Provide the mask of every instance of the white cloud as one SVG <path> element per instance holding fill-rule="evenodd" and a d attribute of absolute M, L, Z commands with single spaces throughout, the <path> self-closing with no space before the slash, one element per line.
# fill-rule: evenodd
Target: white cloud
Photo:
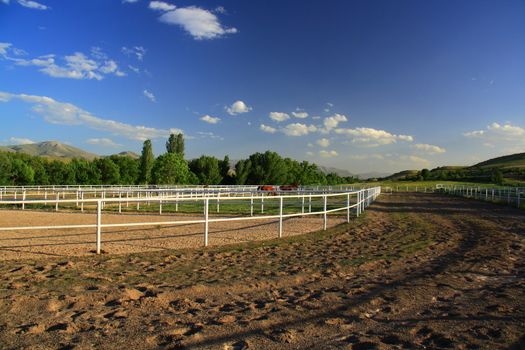
<path fill-rule="evenodd" d="M 20 145 L 31 144 L 35 143 L 33 140 L 26 138 L 10 137 L 9 139 L 4 142 L 4 144 L 11 145 Z"/>
<path fill-rule="evenodd" d="M 438 146 L 427 144 L 415 144 L 411 146 L 411 147 L 416 150 L 432 155 L 435 154 L 439 154 L 444 153 L 447 151 L 443 148 Z"/>
<path fill-rule="evenodd" d="M 508 123 L 502 124 L 495 122 L 485 127 L 487 128 L 483 130 L 471 131 L 463 134 L 467 138 L 480 140 L 484 146 L 494 148 L 498 147 L 503 153 L 517 153 L 525 151 L 525 128 Z"/>
<path fill-rule="evenodd" d="M 15 48 L 9 43 L 0 43 L 0 54 L 1 58 L 10 61 L 19 66 L 30 66 L 39 67 L 39 71 L 52 77 L 60 78 L 83 79 L 91 79 L 102 80 L 105 75 L 114 75 L 120 77 L 125 76 L 125 73 L 119 70 L 118 64 L 113 59 L 108 59 L 106 54 L 104 54 L 100 48 L 91 48 L 91 58 L 80 52 L 75 53 L 64 57 L 63 60 L 65 64 L 61 65 L 57 63 L 56 55 L 52 54 L 44 55 L 33 58 L 23 58 L 11 56 L 10 54 L 19 55 L 22 50 Z"/>
<path fill-rule="evenodd" d="M 320 146 L 324 148 L 331 146 L 330 145 L 330 140 L 326 138 L 322 138 L 316 141 L 316 143 Z"/>
<path fill-rule="evenodd" d="M 224 138 L 220 136 L 215 134 L 212 132 L 197 132 L 197 135 L 201 136 L 199 137 L 204 139 L 207 138 L 212 139 L 216 139 L 222 141 L 224 140 Z"/>
<path fill-rule="evenodd" d="M 218 17 L 213 12 L 194 6 L 189 7 L 177 8 L 173 10 L 166 12 L 159 17 L 159 21 L 169 24 L 178 25 L 188 32 L 194 39 L 199 40 L 220 38 L 227 34 L 237 33 L 237 28 L 226 28 L 220 23 Z"/>
<path fill-rule="evenodd" d="M 278 122 L 282 122 L 287 120 L 291 118 L 290 117 L 287 113 L 279 112 L 270 112 L 269 115 L 270 119 L 271 119 Z"/>
<path fill-rule="evenodd" d="M 408 161 L 410 165 L 414 166 L 415 167 L 426 167 L 430 165 L 430 162 L 426 159 L 417 156 L 411 155 L 401 155 L 399 158 L 404 161 Z"/>
<path fill-rule="evenodd" d="M 330 158 L 338 156 L 338 153 L 334 150 L 326 151 L 328 150 L 322 150 L 318 152 L 321 157 L 328 158 Z"/>
<path fill-rule="evenodd" d="M 300 123 L 294 123 L 286 125 L 284 128 L 283 127 L 280 131 L 289 136 L 303 136 L 313 132 L 315 132 L 318 130 L 316 126 L 312 125 L 308 125 Z"/>
<path fill-rule="evenodd" d="M 108 132 L 118 136 L 124 137 L 129 139 L 143 141 L 147 139 L 167 138 L 172 133 L 183 133 L 183 131 L 175 128 L 169 129 L 160 129 L 143 126 L 132 125 L 108 119 L 99 118 L 84 110 L 72 104 L 57 101 L 49 97 L 43 96 L 20 94 L 15 94 L 0 92 L 0 102 L 7 102 L 13 100 L 19 100 L 33 105 L 32 111 L 42 116 L 45 121 L 52 124 L 76 126 L 86 127 L 95 130 Z"/>
<path fill-rule="evenodd" d="M 323 125 L 324 123 L 324 132 L 329 132 L 334 129 L 338 127 L 339 123 L 348 121 L 347 117 L 344 115 L 339 114 L 335 114 L 332 116 L 324 118 Z"/>
<path fill-rule="evenodd" d="M 274 133 L 278 130 L 277 129 L 270 126 L 264 125 L 266 124 L 261 124 L 260 126 L 260 130 L 264 131 L 263 132 L 270 133 Z"/>
<path fill-rule="evenodd" d="M 122 3 L 134 3 L 138 2 L 138 0 L 122 0 Z"/>
<path fill-rule="evenodd" d="M 386 131 L 372 128 L 358 127 L 360 128 L 339 128 L 334 130 L 338 134 L 342 134 L 351 137 L 352 143 L 361 144 L 370 147 L 374 147 L 382 145 L 386 145 L 396 143 L 397 141 L 401 141 L 412 142 L 414 137 L 406 135 L 396 135 Z"/>
<path fill-rule="evenodd" d="M 151 102 L 156 102 L 156 96 L 155 98 L 154 94 L 147 90 L 144 90 L 143 92 L 144 96 L 148 98 Z"/>
<path fill-rule="evenodd" d="M 17 0 L 17 1 L 20 5 L 25 7 L 27 8 L 39 10 L 46 10 L 50 8 L 47 6 L 34 1 L 28 0 Z"/>
<path fill-rule="evenodd" d="M 177 6 L 161 1 L 151 1 L 149 4 L 149 8 L 153 10 L 166 11 L 170 11 L 175 9 L 176 7 Z"/>
<path fill-rule="evenodd" d="M 137 67 L 130 65 L 128 65 L 128 68 L 132 71 L 137 74 L 140 74 L 140 69 Z"/>
<path fill-rule="evenodd" d="M 232 115 L 243 114 L 241 113 L 246 113 L 252 110 L 253 109 L 244 102 L 240 100 L 234 102 L 231 106 L 225 108 L 228 114 Z"/>
<path fill-rule="evenodd" d="M 122 145 L 116 143 L 112 140 L 108 138 L 92 138 L 87 140 L 86 139 L 86 143 L 93 145 L 96 145 L 106 147 L 118 147 Z"/>
<path fill-rule="evenodd" d="M 292 112 L 291 114 L 296 118 L 303 119 L 307 118 L 309 114 L 306 112 L 302 111 L 298 111 L 296 112 Z"/>
<path fill-rule="evenodd" d="M 140 46 L 128 47 L 125 46 L 121 48 L 122 53 L 128 56 L 133 56 L 138 60 L 142 62 L 147 51 L 144 47 Z"/>
<path fill-rule="evenodd" d="M 312 157 L 314 156 L 314 153 L 310 151 L 307 151 L 306 154 L 307 156 Z"/>
<path fill-rule="evenodd" d="M 204 115 L 199 119 L 207 123 L 212 124 L 217 124 L 221 119 L 217 117 L 213 117 L 208 115 Z"/>

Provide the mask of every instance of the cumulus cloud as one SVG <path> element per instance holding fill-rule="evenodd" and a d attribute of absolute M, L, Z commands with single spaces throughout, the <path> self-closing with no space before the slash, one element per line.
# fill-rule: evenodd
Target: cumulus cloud
<path fill-rule="evenodd" d="M 165 11 L 159 18 L 161 22 L 172 25 L 177 25 L 181 27 L 192 36 L 195 40 L 212 39 L 220 38 L 228 34 L 237 33 L 237 29 L 224 27 L 220 22 L 216 14 L 210 11 L 194 6 L 177 8 Z M 161 10 L 159 6 L 155 6 L 155 10 Z"/>
<path fill-rule="evenodd" d="M 152 93 L 149 91 L 145 89 L 143 92 L 143 95 L 149 99 L 150 101 L 155 103 L 156 102 L 156 98 L 153 93 Z"/>
<path fill-rule="evenodd" d="M 282 132 L 288 136 L 303 136 L 313 132 L 315 132 L 319 129 L 314 125 L 308 125 L 300 123 L 291 123 L 282 128 L 281 131 Z"/>
<path fill-rule="evenodd" d="M 446 152 L 447 151 L 443 148 L 438 146 L 427 144 L 415 144 L 411 146 L 415 150 L 432 155 L 435 154 L 441 154 Z"/>
<path fill-rule="evenodd" d="M 278 130 L 277 129 L 270 126 L 264 125 L 266 124 L 261 124 L 260 126 L 260 130 L 264 131 L 263 132 L 270 133 L 274 133 Z"/>
<path fill-rule="evenodd" d="M 326 138 L 322 138 L 316 141 L 316 143 L 320 146 L 324 148 L 331 146 L 330 145 L 330 140 Z"/>
<path fill-rule="evenodd" d="M 210 124 L 217 124 L 220 120 L 221 119 L 217 117 L 213 117 L 208 115 L 205 115 L 201 117 L 200 120 Z"/>
<path fill-rule="evenodd" d="M 21 94 L 13 94 L 4 92 L 0 92 L 0 102 L 8 102 L 12 100 L 19 100 L 32 105 L 32 110 L 36 113 L 42 116 L 45 121 L 52 124 L 87 127 L 95 130 L 108 132 L 118 136 L 124 137 L 133 140 L 143 141 L 147 139 L 167 138 L 171 133 L 183 133 L 183 131 L 175 128 L 169 129 L 159 129 L 150 127 L 127 124 L 109 119 L 100 118 L 70 103 L 60 102 L 48 97 L 44 96 Z"/>
<path fill-rule="evenodd" d="M 170 11 L 175 9 L 176 7 L 177 6 L 161 1 L 151 1 L 148 7 L 153 10 L 166 11 Z"/>
<path fill-rule="evenodd" d="M 334 150 L 329 150 L 331 151 L 326 150 L 322 150 L 318 152 L 321 157 L 328 158 L 330 158 L 338 156 L 338 153 Z"/>
<path fill-rule="evenodd" d="M 426 167 L 430 165 L 430 162 L 426 159 L 417 156 L 411 155 L 401 155 L 399 158 L 400 160 L 407 161 L 413 166 L 416 167 Z"/>
<path fill-rule="evenodd" d="M 121 52 L 127 56 L 135 57 L 138 61 L 143 61 L 145 55 L 147 51 L 144 47 L 140 46 L 127 47 L 125 46 L 121 48 Z"/>
<path fill-rule="evenodd" d="M 358 127 L 360 128 L 339 128 L 335 129 L 335 133 L 349 136 L 352 140 L 352 143 L 359 144 L 370 147 L 374 147 L 382 145 L 387 145 L 395 143 L 399 141 L 413 142 L 413 137 L 408 135 L 399 135 L 393 134 L 384 130 L 380 130 L 372 128 Z"/>
<path fill-rule="evenodd" d="M 290 113 L 296 118 L 303 119 L 307 118 L 309 114 L 307 112 L 301 111 L 298 111 Z"/>
<path fill-rule="evenodd" d="M 225 108 L 228 114 L 232 115 L 243 114 L 241 113 L 246 113 L 252 110 L 253 109 L 244 102 L 240 100 L 236 100 L 231 106 Z"/>
<path fill-rule="evenodd" d="M 508 123 L 502 124 L 495 122 L 486 127 L 486 129 L 467 132 L 463 134 L 465 137 L 478 140 L 482 142 L 484 146 L 494 148 L 499 147 L 504 153 L 516 153 L 525 151 L 525 128 Z"/>
<path fill-rule="evenodd" d="M 212 132 L 198 132 L 196 133 L 200 138 L 205 139 L 214 139 L 222 141 L 224 140 L 224 138 L 220 136 L 215 134 Z"/>
<path fill-rule="evenodd" d="M 347 117 L 344 115 L 339 114 L 335 114 L 332 116 L 324 118 L 323 122 L 324 126 L 324 132 L 329 132 L 338 127 L 339 123 L 348 121 Z"/>
<path fill-rule="evenodd" d="M 31 66 L 38 67 L 40 72 L 52 77 L 59 78 L 84 79 L 90 79 L 101 80 L 107 75 L 114 75 L 120 77 L 125 76 L 125 73 L 120 70 L 116 61 L 110 59 L 104 54 L 100 48 L 92 48 L 90 57 L 81 52 L 77 52 L 71 55 L 68 55 L 62 58 L 63 64 L 60 64 L 56 55 L 52 54 L 44 55 L 33 58 L 20 58 L 20 49 L 14 48 L 11 43 L 0 43 L 0 58 L 10 61 L 19 66 Z"/>
<path fill-rule="evenodd" d="M 93 145 L 101 146 L 106 147 L 117 147 L 121 146 L 120 144 L 116 143 L 112 140 L 108 138 L 91 138 L 87 140 L 86 139 L 86 143 Z"/>
<path fill-rule="evenodd" d="M 17 0 L 18 4 L 19 4 L 24 7 L 32 9 L 41 10 L 45 10 L 49 9 L 49 7 L 35 1 L 27 0 Z M 4 0 L 5 3 L 9 3 L 9 1 L 5 2 L 7 1 Z"/>
<path fill-rule="evenodd" d="M 20 145 L 31 144 L 35 143 L 33 140 L 26 138 L 10 137 L 9 139 L 2 143 L 9 145 Z"/>
<path fill-rule="evenodd" d="M 278 122 L 282 122 L 287 120 L 291 118 L 290 117 L 287 113 L 279 112 L 270 112 L 269 115 L 270 119 L 271 119 Z"/>

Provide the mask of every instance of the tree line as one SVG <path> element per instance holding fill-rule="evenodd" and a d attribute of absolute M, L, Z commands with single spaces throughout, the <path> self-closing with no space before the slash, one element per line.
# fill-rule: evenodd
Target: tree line
<path fill-rule="evenodd" d="M 144 141 L 140 158 L 136 159 L 125 155 L 115 155 L 88 160 L 75 158 L 69 161 L 52 160 L 42 157 L 10 152 L 0 152 L 0 186 L 49 185 L 128 185 L 143 184 L 147 185 L 190 184 L 198 185 L 265 184 L 332 185 L 357 182 L 358 178 L 338 176 L 334 173 L 324 174 L 315 164 L 304 161 L 300 162 L 289 158 L 284 158 L 275 152 L 255 153 L 237 162 L 234 167 L 230 167 L 230 160 L 227 155 L 221 160 L 215 157 L 204 155 L 188 161 L 184 159 L 185 146 L 182 134 L 171 134 L 166 144 L 166 152 L 158 157 L 154 156 L 151 140 Z"/>

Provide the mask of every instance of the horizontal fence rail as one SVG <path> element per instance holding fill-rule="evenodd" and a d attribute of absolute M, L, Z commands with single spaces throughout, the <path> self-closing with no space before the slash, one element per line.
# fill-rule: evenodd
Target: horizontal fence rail
<path fill-rule="evenodd" d="M 443 185 L 439 184 L 435 186 L 437 191 L 451 195 L 458 196 L 480 200 L 502 203 L 520 208 L 525 205 L 525 187 L 508 188 L 475 187 L 460 185 Z"/>
<path fill-rule="evenodd" d="M 278 238 L 283 237 L 283 220 L 287 218 L 315 215 L 323 215 L 323 229 L 327 230 L 328 214 L 346 210 L 346 221 L 350 222 L 351 210 L 358 216 L 381 194 L 381 187 L 377 187 L 355 190 L 349 187 L 303 187 L 290 191 L 279 191 L 277 185 L 275 191 L 258 191 L 256 186 L 176 187 L 149 188 L 138 186 L 79 187 L 34 187 L 9 187 L 1 188 L 0 207 L 24 209 L 52 205 L 55 211 L 65 208 L 83 211 L 92 209 L 96 211 L 96 220 L 93 224 L 77 225 L 28 226 L 10 227 L 0 227 L 0 231 L 19 231 L 65 229 L 96 228 L 96 253 L 100 254 L 102 250 L 102 232 L 104 228 L 162 226 L 192 224 L 204 224 L 204 247 L 209 245 L 209 224 L 219 222 L 270 219 L 278 220 Z M 180 205 L 202 205 L 202 219 L 190 220 L 176 220 L 152 222 L 102 223 L 103 210 L 121 213 L 126 208 L 131 206 L 138 211 L 141 204 L 155 204 L 160 215 L 168 205 L 177 212 Z M 218 217 L 210 217 L 210 210 L 220 213 L 221 204 L 232 203 L 249 208 L 250 216 Z M 278 203 L 278 210 L 265 212 L 265 202 Z M 313 210 L 312 201 L 322 201 L 322 210 Z M 285 209 L 295 209 L 300 211 L 285 214 Z M 254 215 L 257 210 L 261 215 Z M 331 208 L 327 207 L 329 199 Z"/>

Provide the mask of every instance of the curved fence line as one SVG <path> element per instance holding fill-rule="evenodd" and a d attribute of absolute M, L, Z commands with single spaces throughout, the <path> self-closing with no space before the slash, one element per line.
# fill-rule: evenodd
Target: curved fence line
<path fill-rule="evenodd" d="M 438 191 L 451 195 L 480 200 L 503 203 L 509 205 L 515 206 L 520 209 L 525 203 L 525 188 L 521 187 L 511 188 L 501 188 L 479 187 L 475 187 L 459 185 L 443 185 L 439 184 L 435 186 Z"/>
<path fill-rule="evenodd" d="M 355 215 L 359 216 L 381 193 L 381 187 L 377 187 L 359 190 L 337 191 L 332 189 L 316 190 L 303 188 L 293 191 L 279 191 L 270 193 L 249 191 L 242 192 L 236 187 L 230 187 L 230 192 L 214 192 L 207 188 L 200 188 L 189 196 L 181 196 L 177 189 L 165 189 L 177 194 L 175 195 L 161 195 L 148 197 L 104 198 L 84 198 L 62 199 L 57 195 L 55 199 L 26 199 L 25 193 L 22 199 L 0 200 L 0 205 L 7 206 L 21 206 L 24 210 L 26 205 L 46 204 L 53 203 L 57 212 L 60 204 L 74 204 L 83 211 L 85 204 L 96 204 L 96 223 L 84 225 L 25 226 L 15 227 L 0 227 L 0 231 L 18 231 L 58 229 L 96 228 L 96 253 L 101 254 L 102 236 L 102 229 L 118 227 L 159 226 L 188 224 L 204 224 L 204 246 L 208 246 L 209 223 L 233 221 L 278 219 L 279 223 L 278 234 L 279 239 L 283 236 L 283 219 L 311 215 L 323 215 L 323 229 L 327 230 L 328 214 L 346 210 L 346 220 L 350 222 L 351 210 L 355 210 Z M 104 205 L 117 204 L 120 214 L 123 204 L 135 203 L 139 209 L 139 204 L 144 202 L 151 203 L 159 203 L 159 213 L 162 214 L 162 205 L 189 202 L 203 202 L 203 219 L 149 222 L 137 222 L 106 224 L 102 224 L 102 220 Z M 220 213 L 220 201 L 226 201 L 249 202 L 250 210 L 250 216 L 243 216 L 223 218 L 209 218 L 210 200 L 216 204 L 217 213 Z M 259 201 L 261 214 L 264 213 L 264 200 L 271 201 L 279 201 L 278 214 L 254 216 L 255 201 Z M 285 214 L 286 200 L 300 200 L 301 212 Z M 312 211 L 312 198 L 322 199 L 324 209 L 316 211 Z M 344 203 L 334 208 L 328 208 L 328 199 L 338 199 Z"/>

